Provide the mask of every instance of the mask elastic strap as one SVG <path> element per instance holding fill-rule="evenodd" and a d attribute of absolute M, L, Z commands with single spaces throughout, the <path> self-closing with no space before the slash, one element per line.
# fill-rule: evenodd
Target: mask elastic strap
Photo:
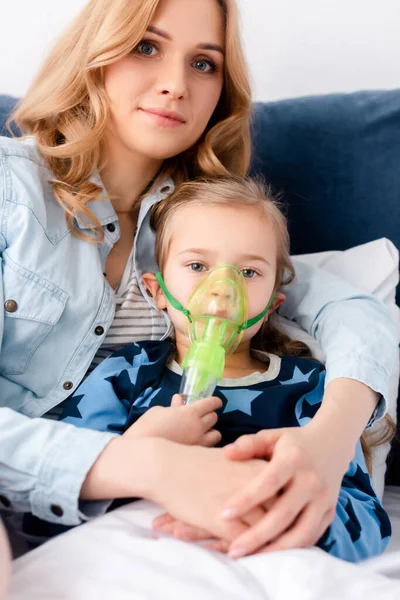
<path fill-rule="evenodd" d="M 245 330 L 248 329 L 260 321 L 267 313 L 271 307 L 276 297 L 276 293 L 274 293 L 271 298 L 266 308 L 258 315 L 251 319 L 244 322 L 238 329 L 238 333 L 240 333 Z"/>
<path fill-rule="evenodd" d="M 188 319 L 191 324 L 192 320 L 189 310 L 185 308 L 182 304 L 171 295 L 166 286 L 162 276 L 160 272 L 157 272 L 155 276 L 163 292 L 171 306 L 176 309 L 184 313 Z"/>

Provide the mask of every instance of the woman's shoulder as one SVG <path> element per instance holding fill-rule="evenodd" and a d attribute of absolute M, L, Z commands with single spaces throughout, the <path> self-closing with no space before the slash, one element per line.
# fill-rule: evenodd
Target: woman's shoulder
<path fill-rule="evenodd" d="M 35 139 L 33 137 L 15 138 L 0 136 L 0 155 L 8 158 L 12 161 L 13 159 L 17 160 L 20 159 L 28 161 L 33 165 L 36 165 L 42 167 L 47 167 L 43 157 L 38 151 Z"/>

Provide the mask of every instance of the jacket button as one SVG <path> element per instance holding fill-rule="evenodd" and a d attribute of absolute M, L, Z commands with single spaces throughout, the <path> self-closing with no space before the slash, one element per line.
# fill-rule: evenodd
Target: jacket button
<path fill-rule="evenodd" d="M 16 301 L 11 299 L 5 302 L 4 305 L 6 311 L 11 313 L 15 312 L 18 308 L 18 305 Z"/>
<path fill-rule="evenodd" d="M 11 502 L 10 501 L 6 496 L 2 495 L 0 495 L 0 502 L 4 507 L 9 508 L 11 506 Z"/>
<path fill-rule="evenodd" d="M 107 230 L 110 232 L 114 232 L 116 228 L 114 224 L 113 223 L 109 223 L 107 226 Z"/>
<path fill-rule="evenodd" d="M 101 326 L 97 326 L 94 331 L 97 336 L 99 336 L 103 335 L 104 331 L 104 328 Z"/>
<path fill-rule="evenodd" d="M 62 517 L 64 513 L 63 509 L 58 505 L 56 505 L 52 504 L 50 508 L 51 508 L 51 512 L 56 516 L 58 517 Z"/>
<path fill-rule="evenodd" d="M 66 390 L 71 390 L 73 387 L 73 383 L 70 381 L 68 381 L 63 384 L 63 388 Z"/>

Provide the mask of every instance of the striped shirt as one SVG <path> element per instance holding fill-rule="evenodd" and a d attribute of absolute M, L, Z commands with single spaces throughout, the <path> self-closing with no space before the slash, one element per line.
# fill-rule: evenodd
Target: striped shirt
<path fill-rule="evenodd" d="M 147 340 L 160 340 L 167 330 L 165 318 L 161 312 L 151 307 L 140 291 L 134 266 L 133 253 L 128 261 L 121 281 L 115 291 L 116 312 L 113 321 L 106 335 L 103 343 L 96 354 L 88 371 L 87 375 L 109 355 L 129 343 Z"/>
<path fill-rule="evenodd" d="M 115 298 L 116 308 L 113 321 L 86 374 L 88 375 L 107 357 L 127 344 L 147 340 L 160 340 L 167 331 L 166 321 L 162 313 L 156 309 L 151 307 L 140 291 L 134 264 L 132 251 L 121 280 L 115 291 Z M 43 416 L 49 419 L 56 420 L 60 418 L 67 400 L 54 407 Z"/>

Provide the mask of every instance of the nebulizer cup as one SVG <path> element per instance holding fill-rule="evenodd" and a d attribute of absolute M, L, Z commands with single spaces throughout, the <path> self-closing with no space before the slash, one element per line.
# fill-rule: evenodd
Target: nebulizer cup
<path fill-rule="evenodd" d="M 223 376 L 226 356 L 234 352 L 242 338 L 244 329 L 240 326 L 247 321 L 248 308 L 247 289 L 244 277 L 237 267 L 230 265 L 222 265 L 212 268 L 192 292 L 188 301 L 188 309 L 190 316 L 187 327 L 187 335 L 191 344 L 182 364 L 183 375 L 181 383 L 180 392 L 187 404 L 212 395 L 218 382 Z"/>

